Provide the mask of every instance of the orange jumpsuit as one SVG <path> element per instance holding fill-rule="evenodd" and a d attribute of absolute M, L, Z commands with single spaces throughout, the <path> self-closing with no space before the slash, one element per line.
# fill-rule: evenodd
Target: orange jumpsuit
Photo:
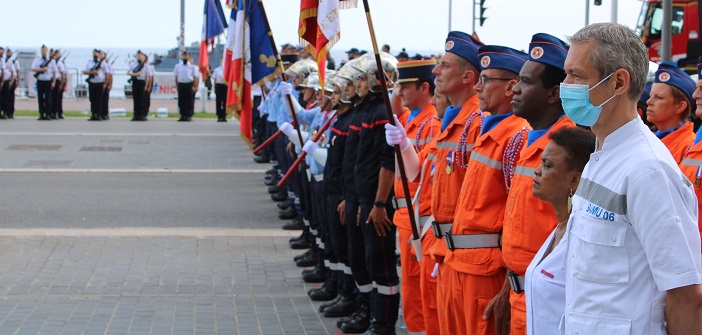
<path fill-rule="evenodd" d="M 694 142 L 695 134 L 693 131 L 693 124 L 687 121 L 684 125 L 667 135 L 661 140 L 672 154 L 676 162 L 680 164 L 690 146 Z"/>
<path fill-rule="evenodd" d="M 698 209 L 699 213 L 702 213 L 702 142 L 691 145 L 689 152 L 685 156 L 680 165 L 680 167 L 685 176 L 693 183 L 693 187 L 697 196 L 698 202 Z M 701 236 L 702 236 L 702 215 L 698 215 L 698 223 Z"/>
<path fill-rule="evenodd" d="M 544 242 L 558 224 L 554 209 L 550 203 L 539 199 L 532 195 L 532 187 L 534 171 L 541 163 L 541 156 L 544 149 L 550 141 L 548 137 L 550 133 L 564 127 L 575 127 L 574 123 L 564 115 L 544 134 L 529 146 L 525 143 L 519 155 L 507 200 L 503 223 L 502 254 L 505 266 L 520 276 L 524 277 L 527 268 Z M 510 290 L 511 317 L 510 334 L 515 335 L 526 334 L 526 306 L 524 292 L 520 293 Z"/>
<path fill-rule="evenodd" d="M 449 223 L 453 222 L 457 199 L 465 174 L 466 169 L 453 162 L 451 173 L 447 173 L 447 157 L 451 151 L 456 158 L 456 146 L 463 134 L 465 136 L 466 152 L 466 159 L 470 156 L 473 144 L 480 134 L 481 122 L 481 112 L 479 114 L 478 95 L 474 94 L 462 105 L 459 113 L 443 132 L 429 144 L 419 153 L 420 163 L 427 159 L 431 161 L 429 168 L 431 177 L 429 186 L 432 192 L 431 205 L 431 212 L 436 222 Z M 442 261 L 447 249 L 443 242 L 435 237 L 431 230 L 424 235 L 422 242 L 424 255 L 421 265 L 420 283 L 422 294 L 422 302 L 427 335 L 440 334 L 440 329 L 437 291 L 437 279 L 431 276 L 436 262 Z M 471 117 L 471 121 L 466 128 L 466 123 Z"/>
<path fill-rule="evenodd" d="M 496 334 L 494 319 L 483 320 L 483 315 L 488 304 L 503 286 L 505 278 L 505 269 L 503 265 L 501 250 L 497 247 L 492 248 L 458 249 L 448 252 L 440 269 L 438 285 L 440 306 L 439 310 L 445 309 L 447 318 L 440 320 L 442 327 L 442 334 Z M 501 233 L 507 194 L 502 168 L 503 158 L 507 144 L 518 131 L 529 127 L 525 119 L 510 115 L 492 129 L 479 137 L 473 149 L 459 197 L 452 231 L 452 235 L 481 234 Z"/>
<path fill-rule="evenodd" d="M 393 219 L 394 224 L 398 227 L 399 245 L 401 260 L 401 274 L 402 278 L 401 295 L 404 320 L 409 333 L 425 332 L 420 281 L 420 265 L 409 242 L 412 232 L 408 210 L 405 201 L 405 194 L 400 179 L 395 179 L 394 188 L 394 193 L 399 202 L 403 203 L 395 212 Z M 421 150 L 436 137 L 440 134 L 441 122 L 436 116 L 436 109 L 432 104 L 426 104 L 418 115 L 408 122 L 405 118 L 407 136 L 418 150 Z M 431 215 L 431 188 L 429 182 L 425 182 L 420 190 L 419 207 L 419 217 L 427 217 Z M 408 182 L 411 198 L 414 199 L 420 180 Z M 429 180 L 430 174 L 426 173 L 424 180 Z M 395 176 L 399 177 L 399 173 Z"/>

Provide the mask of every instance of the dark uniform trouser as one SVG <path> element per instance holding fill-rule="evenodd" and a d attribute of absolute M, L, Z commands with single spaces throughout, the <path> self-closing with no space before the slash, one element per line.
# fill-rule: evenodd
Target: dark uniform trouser
<path fill-rule="evenodd" d="M 51 81 L 37 80 L 37 89 L 38 99 L 40 118 L 47 118 L 52 109 Z"/>
<path fill-rule="evenodd" d="M 268 139 L 279 130 L 275 122 L 269 122 L 268 118 L 268 114 L 264 115 L 265 138 Z M 279 160 L 276 155 L 276 151 L 275 151 L 270 144 L 262 153 L 266 153 L 269 157 L 271 162 L 278 162 Z M 279 168 L 278 169 L 284 173 L 286 172 Z"/>
<path fill-rule="evenodd" d="M 194 94 L 192 90 L 193 88 L 193 82 L 187 83 L 178 83 L 178 89 L 177 87 L 178 97 L 178 101 L 179 111 L 182 118 L 186 119 L 191 118 L 194 114 Z"/>
<path fill-rule="evenodd" d="M 8 93 L 9 99 L 8 104 L 9 108 L 8 117 L 14 117 L 15 105 L 15 92 L 17 85 L 17 80 L 15 80 L 15 81 L 10 89 L 9 94 Z"/>
<path fill-rule="evenodd" d="M 360 222 L 365 240 L 366 261 L 366 265 L 372 277 L 373 284 L 376 288 L 371 292 L 371 316 L 374 321 L 383 324 L 393 325 L 397 322 L 400 301 L 399 286 L 399 277 L 397 273 L 395 252 L 396 246 L 396 226 L 391 225 L 391 230 L 387 232 L 384 238 L 378 235 L 372 223 L 366 224 L 370 212 L 373 207 L 373 203 L 374 199 L 361 199 L 359 203 L 361 209 Z M 394 210 L 388 201 L 385 206 L 388 218 L 392 221 Z M 395 287 L 397 292 L 388 292 L 386 288 Z"/>
<path fill-rule="evenodd" d="M 365 240 L 362 225 L 366 224 L 361 222 L 361 225 L 357 225 L 357 216 L 359 205 L 356 200 L 351 200 L 346 196 L 345 211 L 345 225 L 348 239 L 347 247 L 350 266 L 353 278 L 359 293 L 356 301 L 370 308 L 370 294 L 372 291 L 372 278 L 366 263 L 366 252 L 367 246 Z"/>
<path fill-rule="evenodd" d="M 335 194 L 327 193 L 326 199 L 327 201 L 327 222 L 329 233 L 330 246 L 336 258 L 337 268 L 337 291 L 345 298 L 352 298 L 354 294 L 355 288 L 353 277 L 350 273 L 345 273 L 345 269 L 350 269 L 350 265 L 348 255 L 348 241 L 346 229 L 342 224 L 337 209 L 343 198 L 342 194 Z"/>
<path fill-rule="evenodd" d="M 105 90 L 107 91 L 103 91 L 102 99 L 102 103 L 101 107 L 102 107 L 100 114 L 100 117 L 104 120 L 110 119 L 109 118 L 109 96 L 110 90 Z"/>
<path fill-rule="evenodd" d="M 339 277 L 336 269 L 337 259 L 333 250 L 329 232 L 329 222 L 327 216 L 327 195 L 324 181 L 316 181 L 313 175 L 311 183 L 312 210 L 314 219 L 317 224 L 318 230 L 317 244 L 320 250 L 317 267 L 325 270 L 327 274 L 324 286 L 330 291 L 337 292 L 338 286 L 337 281 Z"/>
<path fill-rule="evenodd" d="M 145 91 L 144 96 L 144 118 L 147 118 L 150 107 L 150 101 L 151 91 Z"/>
<path fill-rule="evenodd" d="M 265 129 L 265 125 L 262 120 L 262 116 L 258 110 L 258 108 L 262 100 L 262 96 L 253 96 L 252 119 L 252 132 L 253 142 L 255 147 L 261 144 L 265 140 L 264 135 Z"/>
<path fill-rule="evenodd" d="M 9 80 L 5 80 L 3 84 L 2 88 L 0 92 L 0 116 L 5 116 L 10 115 L 10 98 L 9 96 L 11 89 Z"/>
<path fill-rule="evenodd" d="M 145 85 L 145 80 L 132 79 L 132 90 L 133 104 L 134 114 L 133 118 L 139 120 L 146 118 L 146 115 L 144 105 L 144 99 L 145 95 L 144 91 Z"/>
<path fill-rule="evenodd" d="M 102 109 L 103 95 L 103 87 L 104 83 L 89 83 L 89 98 L 91 105 L 91 119 L 100 119 Z"/>
<path fill-rule="evenodd" d="M 54 87 L 52 90 L 52 106 L 50 114 L 50 118 L 55 118 L 59 115 L 62 115 L 62 98 L 63 92 L 60 92 L 61 87 L 60 87 L 62 82 L 60 80 L 56 80 Z"/>
<path fill-rule="evenodd" d="M 216 114 L 218 118 L 222 119 L 226 118 L 226 106 L 227 92 L 228 88 L 226 84 L 217 83 L 215 84 L 216 104 Z M 258 112 L 254 106 L 253 113 L 255 114 Z"/>

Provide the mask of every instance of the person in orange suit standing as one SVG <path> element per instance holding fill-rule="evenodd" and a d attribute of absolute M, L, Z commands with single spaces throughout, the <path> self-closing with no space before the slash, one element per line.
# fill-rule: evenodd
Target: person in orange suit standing
<path fill-rule="evenodd" d="M 698 207 L 699 213 L 702 213 L 702 131 L 698 130 L 692 146 L 681 163 L 680 167 L 684 174 L 692 182 L 698 201 Z M 696 84 L 696 88 L 692 96 L 696 101 L 696 113 L 698 117 L 702 117 L 702 56 L 700 56 L 698 60 L 697 69 L 698 79 Z M 702 234 L 702 216 L 698 216 L 698 224 L 701 236 Z"/>
<path fill-rule="evenodd" d="M 427 226 L 423 226 L 422 253 L 420 280 L 426 335 L 445 334 L 459 334 L 444 331 L 442 325 L 448 318 L 448 311 L 440 308 L 437 292 L 436 268 L 446 253 L 446 247 L 440 241 L 442 231 L 450 231 L 455 215 L 456 203 L 473 145 L 479 134 L 484 119 L 487 114 L 479 110 L 479 98 L 473 87 L 478 81 L 480 70 L 478 51 L 482 43 L 465 33 L 457 31 L 453 31 L 448 34 L 445 45 L 445 53 L 432 72 L 435 77 L 436 92 L 447 97 L 451 105 L 445 111 L 442 119 L 441 133 L 419 153 L 405 145 L 402 154 L 408 179 L 413 180 L 420 177 L 422 166 L 427 159 L 425 174 L 430 176 L 429 184 L 423 183 L 423 187 L 431 187 L 432 230 Z M 389 145 L 405 144 L 409 140 L 403 129 L 386 124 L 386 139 Z"/>
<path fill-rule="evenodd" d="M 534 181 L 534 171 L 542 163 L 541 156 L 546 146 L 550 141 L 548 135 L 563 127 L 572 127 L 576 125 L 565 116 L 559 95 L 560 84 L 565 78 L 564 62 L 568 51 L 568 44 L 553 36 L 542 33 L 533 35 L 529 48 L 529 59 L 521 69 L 519 82 L 513 88 L 514 96 L 512 100 L 514 115 L 525 119 L 533 130 L 525 134 L 521 132 L 512 140 L 524 143 L 511 171 L 509 188 L 503 222 L 502 251 L 504 263 L 507 268 L 507 276 L 502 289 L 489 306 L 485 316 L 509 313 L 510 318 L 499 318 L 504 321 L 511 320 L 509 324 L 497 324 L 498 334 L 506 334 L 503 330 L 509 328 L 509 335 L 526 335 L 526 307 L 523 286 L 526 270 L 534 256 L 558 223 L 553 207 L 550 203 L 532 196 L 532 185 Z M 512 308 L 503 310 L 496 310 L 491 306 L 507 306 Z"/>
<path fill-rule="evenodd" d="M 409 213 L 404 191 L 402 184 L 399 179 L 395 179 L 394 188 L 396 205 L 397 209 L 393 218 L 393 222 L 398 228 L 400 254 L 401 258 L 402 281 L 401 294 L 404 320 L 408 334 L 424 334 L 425 327 L 420 281 L 420 262 L 411 248 L 410 239 L 413 238 L 409 215 L 413 215 L 418 226 L 418 232 L 428 222 L 431 215 L 431 188 L 429 182 L 423 182 L 431 177 L 429 173 L 424 173 L 420 179 L 409 182 L 410 197 L 413 205 L 414 213 Z M 441 120 L 436 117 L 436 109 L 430 102 L 434 93 L 435 85 L 433 79 L 432 71 L 436 64 L 436 60 L 423 60 L 419 61 L 399 62 L 398 67 L 398 77 L 396 89 L 404 107 L 408 116 L 404 123 L 398 119 L 397 124 L 403 124 L 408 140 L 406 144 L 414 147 L 415 151 L 420 151 L 436 137 L 440 134 Z"/>
<path fill-rule="evenodd" d="M 656 135 L 665 145 L 671 153 L 676 162 L 680 164 L 685 154 L 695 139 L 693 124 L 687 120 L 694 109 L 694 99 L 692 95 L 695 90 L 695 82 L 683 70 L 671 65 L 664 63 L 659 65 L 647 104 L 648 106 L 646 113 L 649 121 L 657 127 Z"/>
<path fill-rule="evenodd" d="M 500 250 L 500 235 L 507 193 L 503 165 L 508 163 L 503 157 L 517 154 L 522 146 L 509 142 L 517 132 L 529 130 L 526 120 L 513 115 L 511 104 L 513 94 L 512 90 L 518 81 L 518 74 L 528 57 L 525 53 L 503 46 L 482 46 L 479 51 L 481 74 L 475 88 L 480 100 L 480 108 L 491 113 L 485 120 L 481 133 L 473 148 L 457 203 L 456 214 L 451 231 L 444 234 L 444 239 L 449 250 L 438 272 L 438 296 L 439 310 L 447 310 L 447 318 L 440 320 L 443 334 L 495 334 L 494 318 L 483 319 L 488 304 L 503 286 L 505 271 Z"/>

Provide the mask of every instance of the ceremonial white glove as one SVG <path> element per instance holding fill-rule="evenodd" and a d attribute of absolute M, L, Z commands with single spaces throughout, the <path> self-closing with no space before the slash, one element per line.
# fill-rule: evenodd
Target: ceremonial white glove
<path fill-rule="evenodd" d="M 294 127 L 293 125 L 288 122 L 284 122 L 279 128 L 280 131 L 285 134 L 288 135 L 293 133 L 295 128 Z"/>
<path fill-rule="evenodd" d="M 293 91 L 293 85 L 287 82 L 284 82 L 284 81 L 280 83 L 280 88 L 281 94 L 286 95 L 291 95 Z"/>
<path fill-rule="evenodd" d="M 262 113 L 263 113 L 265 108 L 264 107 L 264 103 L 260 103 L 257 107 L 257 110 Z"/>
<path fill-rule="evenodd" d="M 308 155 L 313 155 L 316 150 L 319 146 L 314 142 L 308 140 L 304 145 L 302 148 L 302 151 L 307 152 Z"/>
<path fill-rule="evenodd" d="M 385 124 L 386 134 L 386 142 L 391 146 L 400 145 L 402 150 L 406 149 L 407 145 L 412 145 L 407 137 L 406 131 L 402 125 L 399 121 L 396 115 L 393 115 L 395 122 L 395 126 L 389 123 Z"/>
<path fill-rule="evenodd" d="M 439 267 L 439 263 L 435 263 L 435 265 L 431 274 L 432 279 L 433 278 L 436 278 L 438 275 Z"/>

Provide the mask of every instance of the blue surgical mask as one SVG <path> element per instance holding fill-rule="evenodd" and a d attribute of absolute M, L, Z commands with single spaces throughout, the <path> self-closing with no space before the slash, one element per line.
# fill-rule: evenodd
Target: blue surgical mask
<path fill-rule="evenodd" d="M 574 84 L 560 83 L 560 95 L 561 103 L 565 113 L 571 120 L 577 124 L 590 127 L 594 125 L 599 118 L 602 108 L 605 104 L 613 99 L 617 95 L 614 95 L 598 106 L 594 106 L 590 101 L 590 91 L 594 89 L 613 75 L 613 73 L 603 79 L 591 88 L 587 85 L 583 84 Z"/>

